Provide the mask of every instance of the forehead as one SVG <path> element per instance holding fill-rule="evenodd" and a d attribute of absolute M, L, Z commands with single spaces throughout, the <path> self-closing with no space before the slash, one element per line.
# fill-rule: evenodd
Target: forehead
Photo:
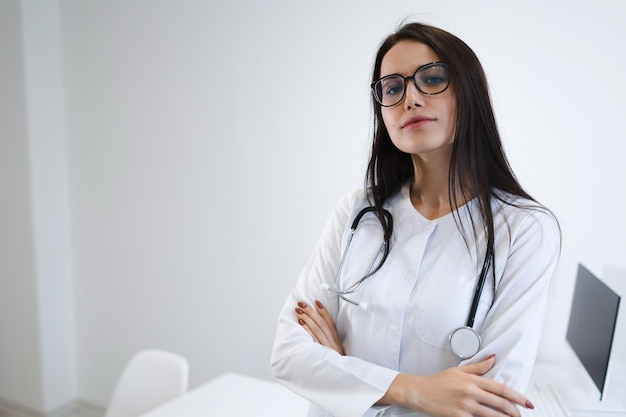
<path fill-rule="evenodd" d="M 423 65 L 440 60 L 436 53 L 427 45 L 423 43 L 415 41 L 403 40 L 394 45 L 384 56 L 381 63 L 380 76 L 383 76 L 396 73 L 408 76 L 413 74 L 417 68 Z"/>

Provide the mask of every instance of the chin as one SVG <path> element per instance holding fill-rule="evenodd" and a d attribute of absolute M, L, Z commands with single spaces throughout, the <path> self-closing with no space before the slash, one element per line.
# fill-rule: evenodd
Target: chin
<path fill-rule="evenodd" d="M 422 140 L 418 141 L 412 140 L 401 140 L 393 142 L 397 149 L 405 153 L 415 155 L 432 153 L 433 152 L 443 151 L 449 153 L 452 147 L 452 141 L 430 140 Z"/>

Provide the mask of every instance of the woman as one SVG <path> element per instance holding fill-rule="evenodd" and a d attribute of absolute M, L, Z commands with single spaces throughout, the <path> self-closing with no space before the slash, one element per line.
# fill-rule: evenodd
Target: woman
<path fill-rule="evenodd" d="M 308 416 L 415 415 L 448 416 L 520 416 L 519 407 L 534 408 L 522 394 L 529 380 L 538 347 L 551 277 L 555 272 L 560 249 L 560 231 L 555 217 L 526 193 L 515 178 L 504 154 L 491 106 L 486 79 L 477 57 L 465 43 L 441 29 L 410 22 L 383 41 L 375 60 L 372 89 L 375 114 L 372 152 L 368 167 L 366 189 L 347 196 L 335 208 L 312 255 L 280 314 L 272 359 L 272 372 L 283 384 L 313 402 Z M 451 332 L 464 327 L 475 329 L 480 338 L 464 328 L 470 351 L 460 352 Z M 362 213 L 352 241 L 349 237 L 352 223 Z"/>

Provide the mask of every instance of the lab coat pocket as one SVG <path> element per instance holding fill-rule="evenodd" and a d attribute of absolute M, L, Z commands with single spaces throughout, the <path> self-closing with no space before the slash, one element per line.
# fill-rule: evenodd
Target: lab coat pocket
<path fill-rule="evenodd" d="M 445 274 L 433 274 L 424 276 L 417 288 L 417 306 L 415 320 L 415 329 L 422 341 L 435 348 L 443 350 L 450 351 L 449 338 L 452 331 L 467 324 L 467 322 L 477 280 L 474 267 L 470 263 L 460 267 L 454 272 L 450 271 Z"/>

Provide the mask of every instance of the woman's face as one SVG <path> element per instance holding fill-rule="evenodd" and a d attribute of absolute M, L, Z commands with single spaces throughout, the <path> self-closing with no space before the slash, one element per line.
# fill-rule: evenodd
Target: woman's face
<path fill-rule="evenodd" d="M 438 94 L 428 95 L 419 91 L 413 81 L 409 79 L 407 83 L 405 97 L 395 106 L 381 108 L 383 120 L 392 141 L 395 146 L 403 152 L 424 157 L 441 153 L 449 156 L 451 150 L 454 137 L 456 123 L 456 98 L 451 84 L 445 91 Z M 400 41 L 387 52 L 382 60 L 380 74 L 381 78 L 391 74 L 399 74 L 405 77 L 411 77 L 420 66 L 441 60 L 427 44 L 414 41 Z"/>

